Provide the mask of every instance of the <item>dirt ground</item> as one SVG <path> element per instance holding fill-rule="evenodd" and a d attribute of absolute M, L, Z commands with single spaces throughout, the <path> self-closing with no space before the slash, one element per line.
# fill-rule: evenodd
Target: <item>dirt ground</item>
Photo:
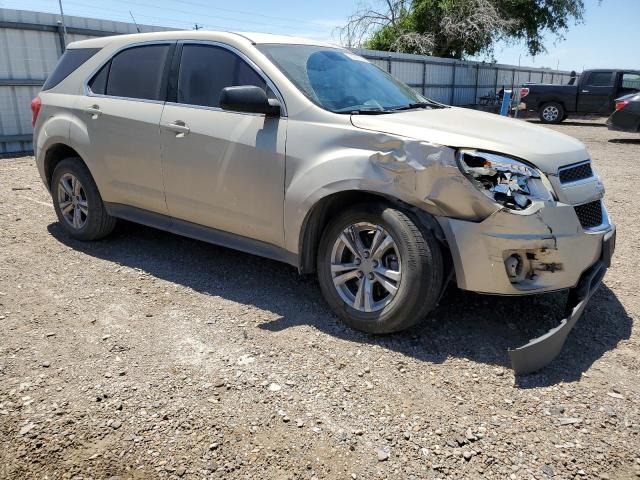
<path fill-rule="evenodd" d="M 612 267 L 556 362 L 538 374 L 515 377 L 508 367 L 507 347 L 520 345 L 554 325 L 563 311 L 564 293 L 517 299 L 483 296 L 450 289 L 435 312 L 418 328 L 394 336 L 372 337 L 344 328 L 328 310 L 313 278 L 302 278 L 289 266 L 136 225 L 122 224 L 110 239 L 87 244 L 72 240 L 62 232 L 31 157 L 0 160 L 0 479 L 43 478 L 237 478 L 264 479 L 599 478 L 620 479 L 640 477 L 640 333 L 633 324 L 639 315 L 640 197 L 638 193 L 639 135 L 609 132 L 602 121 L 568 121 L 554 129 L 584 140 L 607 187 L 606 204 L 618 230 L 618 247 Z"/>

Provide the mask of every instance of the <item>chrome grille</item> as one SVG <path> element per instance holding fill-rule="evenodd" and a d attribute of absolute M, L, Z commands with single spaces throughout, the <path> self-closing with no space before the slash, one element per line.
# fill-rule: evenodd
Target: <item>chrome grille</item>
<path fill-rule="evenodd" d="M 601 201 L 599 200 L 576 206 L 575 205 L 574 209 L 583 228 L 586 229 L 597 227 L 603 223 L 603 214 Z"/>
<path fill-rule="evenodd" d="M 583 163 L 565 166 L 560 168 L 558 174 L 561 184 L 569 183 L 592 177 L 593 173 L 590 162 L 583 162 Z"/>

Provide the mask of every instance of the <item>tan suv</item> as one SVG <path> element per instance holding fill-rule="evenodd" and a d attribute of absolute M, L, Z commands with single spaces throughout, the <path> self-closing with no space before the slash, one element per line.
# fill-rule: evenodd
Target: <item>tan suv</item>
<path fill-rule="evenodd" d="M 289 263 L 305 274 L 316 271 L 324 297 L 338 316 L 351 327 L 371 333 L 395 332 L 416 324 L 434 308 L 450 278 L 461 288 L 487 294 L 520 295 L 571 289 L 569 312 L 558 328 L 510 353 L 513 366 L 520 372 L 535 370 L 549 362 L 559 351 L 610 262 L 615 236 L 602 201 L 603 187 L 582 144 L 567 136 L 519 121 L 440 104 L 423 97 L 371 63 L 343 48 L 272 35 L 181 31 L 99 38 L 71 44 L 32 105 L 35 126 L 34 145 L 40 175 L 50 190 L 59 220 L 72 237 L 92 241 L 108 235 L 121 218 Z"/>

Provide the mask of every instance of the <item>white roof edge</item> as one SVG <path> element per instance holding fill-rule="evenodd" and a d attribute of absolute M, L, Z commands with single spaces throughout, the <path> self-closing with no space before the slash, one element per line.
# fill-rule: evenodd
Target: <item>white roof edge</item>
<path fill-rule="evenodd" d="M 328 42 L 310 39 L 303 37 L 293 36 L 281 34 L 272 34 L 256 32 L 231 32 L 243 36 L 254 43 L 271 43 L 294 44 L 312 45 L 336 48 L 343 48 L 342 46 Z"/>
<path fill-rule="evenodd" d="M 74 42 L 68 45 L 69 48 L 100 47 L 104 46 L 114 41 L 122 44 L 147 41 L 170 39 L 218 40 L 232 39 L 236 41 L 243 39 L 248 42 L 256 44 L 269 43 L 311 45 L 334 48 L 344 48 L 337 45 L 305 38 L 285 35 L 281 35 L 253 32 L 239 32 L 204 30 L 169 30 L 165 31 L 119 35 L 104 37 L 98 37 Z"/>

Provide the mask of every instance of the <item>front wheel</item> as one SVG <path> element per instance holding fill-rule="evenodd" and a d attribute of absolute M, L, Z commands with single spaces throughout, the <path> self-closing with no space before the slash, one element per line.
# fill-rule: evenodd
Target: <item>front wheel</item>
<path fill-rule="evenodd" d="M 377 334 L 401 331 L 418 323 L 435 307 L 442 287 L 443 277 L 443 259 L 439 244 L 429 230 L 420 228 L 407 212 L 382 204 L 365 204 L 355 206 L 333 219 L 326 228 L 320 242 L 317 258 L 317 268 L 320 287 L 329 305 L 345 324 L 357 330 Z"/>
<path fill-rule="evenodd" d="M 542 104 L 539 110 L 539 118 L 542 123 L 551 124 L 557 124 L 561 122 L 566 118 L 565 113 L 564 107 L 560 104 L 556 102 L 549 102 Z"/>

